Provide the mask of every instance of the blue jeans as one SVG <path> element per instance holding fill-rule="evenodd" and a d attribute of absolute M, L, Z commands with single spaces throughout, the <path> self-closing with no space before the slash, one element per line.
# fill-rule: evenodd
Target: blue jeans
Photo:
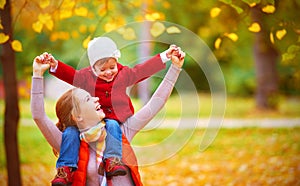
<path fill-rule="evenodd" d="M 77 169 L 78 158 L 80 145 L 79 131 L 76 127 L 72 126 L 69 126 L 63 131 L 62 136 L 62 140 L 60 148 L 59 157 L 56 163 L 56 168 L 63 167 L 61 166 L 65 166 L 72 167 L 74 171 L 75 170 Z"/>
<path fill-rule="evenodd" d="M 105 139 L 105 149 L 103 154 L 104 158 L 104 159 L 112 157 L 122 158 L 122 132 L 119 124 L 117 121 L 110 119 L 105 119 L 106 124 L 105 128 L 106 128 L 107 135 Z"/>

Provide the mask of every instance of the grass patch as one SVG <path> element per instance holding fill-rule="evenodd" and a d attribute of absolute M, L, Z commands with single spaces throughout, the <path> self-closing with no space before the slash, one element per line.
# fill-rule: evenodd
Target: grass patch
<path fill-rule="evenodd" d="M 255 184 L 262 185 L 292 185 L 299 184 L 298 180 L 300 160 L 300 128 L 280 128 L 272 129 L 250 128 L 243 128 L 239 129 L 221 129 L 212 144 L 204 151 L 200 153 L 199 149 L 202 137 L 205 129 L 192 130 L 160 129 L 139 132 L 132 142 L 133 146 L 148 146 L 160 144 L 166 141 L 170 144 L 166 146 L 166 152 L 171 151 L 175 151 L 172 155 L 165 158 L 161 161 L 154 162 L 150 165 L 141 165 L 140 170 L 145 185 L 161 185 L 163 179 L 163 184 L 192 185 L 204 185 L 208 183 L 212 185 L 251 185 Z M 18 133 L 22 170 L 23 185 L 28 185 L 37 183 L 44 185 L 48 184 L 55 174 L 55 163 L 56 159 L 52 152 L 51 148 L 42 135 L 36 126 L 24 126 L 20 125 Z M 0 136 L 0 170 L 1 184 L 6 185 L 6 176 L 3 140 L 3 134 L 1 131 Z M 144 158 L 149 159 L 161 154 L 157 151 L 153 151 L 149 153 L 138 154 L 139 160 Z M 177 146 L 185 136 L 187 136 L 186 141 L 183 145 Z M 3 131 L 3 126 L 0 130 Z"/>
<path fill-rule="evenodd" d="M 279 100 L 278 108 L 276 111 L 262 112 L 255 109 L 255 100 L 251 97 L 237 97 L 229 96 L 226 101 L 225 118 L 277 118 L 296 117 L 300 117 L 300 97 L 286 97 L 282 96 Z M 168 100 L 166 104 L 158 115 L 160 117 L 172 118 L 191 117 L 198 117 L 205 118 L 210 117 L 212 108 L 212 102 L 211 98 L 209 94 L 198 94 L 198 97 L 186 95 L 181 95 L 173 94 Z M 20 109 L 20 113 L 21 119 L 31 119 L 30 104 L 30 100 L 26 99 L 21 99 L 19 105 Z M 56 121 L 55 106 L 56 100 L 49 99 L 45 99 L 45 108 L 47 115 L 55 121 Z M 133 104 L 137 112 L 141 107 L 141 102 L 137 99 L 133 99 Z M 4 100 L 0 100 L 0 109 L 1 113 L 4 113 Z M 3 121 L 3 115 L 0 116 L 0 121 Z"/>

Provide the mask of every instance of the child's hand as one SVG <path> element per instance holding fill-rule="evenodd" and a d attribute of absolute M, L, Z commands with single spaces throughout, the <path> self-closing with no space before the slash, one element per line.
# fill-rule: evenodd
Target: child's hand
<path fill-rule="evenodd" d="M 166 51 L 166 57 L 170 59 L 171 59 L 172 54 L 173 55 L 177 55 L 175 54 L 178 53 L 178 47 L 175 45 L 174 44 L 170 45 L 170 46 Z"/>
<path fill-rule="evenodd" d="M 46 52 L 41 55 L 41 56 L 43 60 L 43 63 L 46 63 L 50 65 L 52 67 L 50 68 L 55 68 L 57 66 L 58 62 L 52 55 Z"/>
<path fill-rule="evenodd" d="M 185 55 L 185 54 L 179 47 L 179 50 L 173 53 L 171 57 L 172 63 L 173 64 L 179 68 L 181 68 L 183 66 Z"/>
<path fill-rule="evenodd" d="M 46 63 L 43 63 L 43 58 L 40 57 L 42 56 L 38 56 L 34 59 L 33 64 L 33 76 L 37 76 L 39 77 L 43 76 L 44 72 L 48 69 L 49 69 L 50 65 Z"/>

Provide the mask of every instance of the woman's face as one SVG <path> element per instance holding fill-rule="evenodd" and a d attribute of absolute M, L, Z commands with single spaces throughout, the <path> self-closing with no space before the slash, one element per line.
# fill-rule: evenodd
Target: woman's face
<path fill-rule="evenodd" d="M 97 63 L 94 66 L 95 73 L 96 73 L 99 78 L 104 80 L 108 82 L 110 82 L 114 79 L 118 72 L 117 63 L 116 59 L 114 58 L 109 58 L 107 62 L 103 63 L 103 64 L 95 62 Z"/>
<path fill-rule="evenodd" d="M 77 126 L 82 129 L 82 128 L 86 128 L 90 126 L 94 126 L 95 124 L 104 119 L 105 115 L 105 114 L 101 108 L 101 106 L 98 101 L 99 101 L 99 98 L 97 97 L 93 97 L 86 91 L 82 89 L 77 89 L 79 90 L 75 92 L 74 95 L 77 99 L 79 104 L 78 106 L 80 111 L 79 116 L 82 122 L 80 123 L 85 123 L 86 126 L 82 127 L 84 126 Z"/>

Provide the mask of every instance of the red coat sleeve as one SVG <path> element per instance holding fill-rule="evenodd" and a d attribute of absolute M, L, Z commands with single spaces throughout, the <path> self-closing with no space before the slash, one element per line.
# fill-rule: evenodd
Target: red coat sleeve
<path fill-rule="evenodd" d="M 144 79 L 149 77 L 158 72 L 166 67 L 167 66 L 163 63 L 159 54 L 157 54 L 157 55 L 146 61 L 144 63 L 138 64 L 132 68 L 126 68 L 121 71 L 122 73 L 122 77 L 119 77 L 127 80 L 127 86 L 130 86 Z"/>
<path fill-rule="evenodd" d="M 49 73 L 60 79 L 72 85 L 77 86 L 75 85 L 74 84 L 74 77 L 76 73 L 76 70 L 72 67 L 60 61 L 58 61 L 58 66 L 55 72 L 51 72 Z"/>

